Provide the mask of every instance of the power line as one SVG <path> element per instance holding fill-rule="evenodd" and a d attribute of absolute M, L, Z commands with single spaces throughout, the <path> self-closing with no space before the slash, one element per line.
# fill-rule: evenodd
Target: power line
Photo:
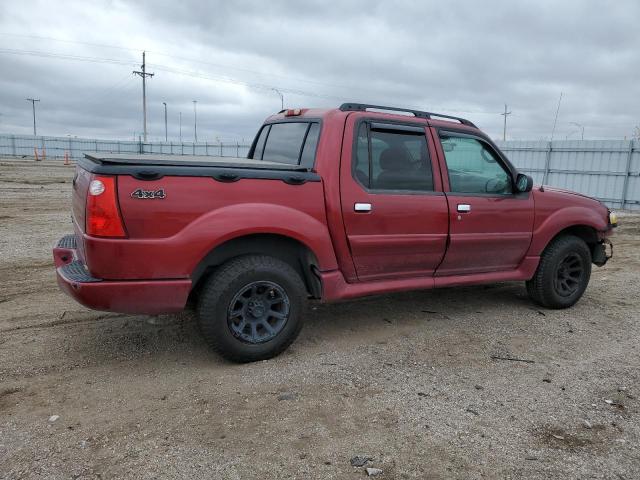
<path fill-rule="evenodd" d="M 156 55 L 204 65 L 226 68 L 244 72 L 254 75 L 256 74 L 296 81 L 333 88 L 348 88 L 344 86 L 329 84 L 312 80 L 292 77 L 289 75 L 282 75 L 258 71 L 226 64 L 214 63 L 191 57 L 180 56 L 152 50 L 145 50 Z M 7 36 L 12 36 L 20 38 L 27 38 L 65 43 L 123 50 L 139 52 L 141 48 L 134 48 L 105 44 L 86 42 L 74 40 L 61 39 L 52 37 L 44 36 L 29 35 L 6 33 L 0 32 L 0 35 Z"/>
<path fill-rule="evenodd" d="M 148 64 L 156 69 L 170 73 L 204 79 L 214 81 L 239 85 L 254 89 L 263 91 L 276 89 L 283 93 L 313 98 L 318 98 L 339 101 L 354 101 L 354 97 L 350 95 L 346 96 L 323 94 L 292 88 L 288 88 L 275 85 L 249 82 L 231 77 L 218 75 L 209 75 L 198 72 L 180 69 L 159 64 Z M 26 55 L 67 60 L 122 65 L 137 65 L 134 62 L 117 59 L 66 54 L 61 54 L 49 52 L 0 48 L 0 54 Z M 468 110 L 445 108 L 438 108 L 434 105 L 431 105 L 430 109 L 445 112 L 469 114 L 473 114 L 494 115 L 501 112 L 477 110 Z"/>
<path fill-rule="evenodd" d="M 131 83 L 136 79 L 131 72 L 125 76 L 121 78 L 110 86 L 106 88 L 100 92 L 91 94 L 79 100 L 80 102 L 84 102 L 86 104 L 93 104 L 106 98 L 112 97 L 113 93 L 121 91 L 129 87 Z"/>
<path fill-rule="evenodd" d="M 310 97 L 342 101 L 346 98 L 333 95 L 323 94 L 296 89 L 291 88 L 279 87 L 267 84 L 249 82 L 231 77 L 225 76 L 205 74 L 195 71 L 185 70 L 154 63 L 149 65 L 156 69 L 169 73 L 214 81 L 238 85 L 257 90 L 266 91 L 271 91 L 277 88 L 281 92 Z"/>
<path fill-rule="evenodd" d="M 37 51 L 0 48 L 0 54 L 27 55 L 48 58 L 56 58 L 79 61 L 83 61 L 95 63 L 101 63 L 121 65 L 136 65 L 136 63 L 131 61 L 122 61 L 124 60 L 106 58 L 75 55 L 54 53 L 50 52 Z"/>
<path fill-rule="evenodd" d="M 17 34 L 14 33 L 0 32 L 0 36 L 9 36 L 21 38 L 26 38 L 59 42 L 63 43 L 74 44 L 106 48 L 125 50 L 139 52 L 140 48 L 134 48 L 118 46 L 106 44 L 93 43 L 74 40 L 62 39 L 53 37 L 33 35 Z"/>

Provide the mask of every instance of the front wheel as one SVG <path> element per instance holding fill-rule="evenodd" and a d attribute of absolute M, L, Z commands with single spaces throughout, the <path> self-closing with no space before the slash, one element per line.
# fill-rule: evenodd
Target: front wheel
<path fill-rule="evenodd" d="M 554 239 L 546 248 L 541 256 L 539 265 L 533 278 L 526 282 L 527 291 L 531 299 L 544 307 L 558 309 L 567 308 L 575 304 L 581 297 L 586 289 L 589 282 L 591 271 L 591 253 L 586 243 L 576 236 L 566 235 Z"/>
<path fill-rule="evenodd" d="M 233 259 L 220 267 L 204 285 L 198 308 L 198 320 L 205 339 L 212 348 L 227 359 L 236 362 L 248 362 L 272 358 L 286 349 L 297 337 L 302 327 L 307 295 L 303 281 L 300 276 L 289 264 L 273 257 L 258 255 L 250 255 Z"/>

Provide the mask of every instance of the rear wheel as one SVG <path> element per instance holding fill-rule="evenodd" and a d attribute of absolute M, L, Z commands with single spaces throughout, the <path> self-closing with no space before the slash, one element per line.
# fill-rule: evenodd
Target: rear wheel
<path fill-rule="evenodd" d="M 198 307 L 198 318 L 201 330 L 208 344 L 223 357 L 235 362 L 248 362 L 266 359 L 276 356 L 288 347 L 298 335 L 303 325 L 303 318 L 307 297 L 304 283 L 297 272 L 287 263 L 275 258 L 267 256 L 252 255 L 233 259 L 220 267 L 204 285 Z"/>
<path fill-rule="evenodd" d="M 558 309 L 572 306 L 580 299 L 587 287 L 590 278 L 591 268 L 591 255 L 588 245 L 581 239 L 571 235 L 555 238 L 542 253 L 539 265 L 533 278 L 526 282 L 527 292 L 532 300 L 545 307 Z"/>

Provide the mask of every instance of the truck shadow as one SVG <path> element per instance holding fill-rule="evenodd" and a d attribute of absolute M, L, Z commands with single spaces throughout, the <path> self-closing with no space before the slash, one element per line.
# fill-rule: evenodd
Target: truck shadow
<path fill-rule="evenodd" d="M 415 328 L 426 329 L 431 321 L 444 322 L 455 322 L 457 318 L 472 315 L 478 322 L 490 322 L 497 312 L 512 312 L 514 316 L 537 308 L 529 302 L 523 287 L 519 282 L 492 285 L 397 293 L 330 304 L 311 302 L 303 331 L 293 346 L 296 352 L 304 355 L 305 348 L 320 344 L 333 344 L 331 349 L 349 348 L 349 344 L 369 341 L 410 332 Z M 162 357 L 168 361 L 182 363 L 202 360 L 208 363 L 226 363 L 208 349 L 198 330 L 195 313 L 189 310 L 180 314 L 152 317 L 140 315 L 119 315 L 93 323 L 85 323 L 81 332 L 74 336 L 76 345 L 70 349 L 100 363 L 127 360 Z M 389 326 L 399 327 L 390 331 Z"/>

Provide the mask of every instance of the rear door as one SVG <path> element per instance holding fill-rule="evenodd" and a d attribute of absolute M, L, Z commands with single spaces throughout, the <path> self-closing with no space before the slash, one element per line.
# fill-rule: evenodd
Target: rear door
<path fill-rule="evenodd" d="M 471 135 L 466 132 L 432 129 L 442 167 L 443 180 L 449 205 L 449 245 L 444 259 L 437 271 L 436 276 L 467 274 L 516 269 L 523 259 L 531 241 L 534 217 L 533 193 L 514 193 L 512 173 L 509 166 L 493 146 L 482 137 Z"/>
<path fill-rule="evenodd" d="M 432 163 L 433 141 L 426 133 L 426 122 L 414 121 L 393 121 L 367 118 L 365 114 L 353 113 L 347 118 L 344 135 L 340 177 L 343 220 L 358 280 L 369 280 L 418 276 L 431 276 L 443 258 L 448 234 L 448 212 L 439 172 Z"/>

